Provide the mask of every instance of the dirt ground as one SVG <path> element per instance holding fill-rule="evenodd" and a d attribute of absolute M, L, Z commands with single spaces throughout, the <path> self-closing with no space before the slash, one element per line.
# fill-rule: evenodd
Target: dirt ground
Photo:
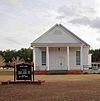
<path fill-rule="evenodd" d="M 0 101 L 100 101 L 100 75 L 98 74 L 99 75 L 93 74 L 95 75 L 37 75 L 36 74 L 35 79 L 39 79 L 47 81 L 41 85 L 25 84 L 20 84 L 0 85 Z M 3 76 L 0 76 L 0 79 L 3 79 L 8 77 L 8 76 L 3 78 Z"/>

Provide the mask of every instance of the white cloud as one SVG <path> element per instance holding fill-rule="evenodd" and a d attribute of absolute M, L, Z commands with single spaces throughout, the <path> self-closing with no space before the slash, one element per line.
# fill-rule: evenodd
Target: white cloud
<path fill-rule="evenodd" d="M 97 13 L 96 12 L 95 8 L 92 8 L 95 6 L 95 2 L 94 4 L 93 0 L 89 1 L 91 0 L 89 0 L 85 3 L 86 0 L 84 0 L 84 2 L 81 0 L 77 0 L 79 1 L 76 1 L 72 3 L 71 2 L 68 4 L 65 3 L 65 4 L 59 7 L 57 11 L 60 16 L 62 15 L 66 17 L 70 17 L 71 18 L 76 17 L 89 16 L 90 17 L 91 15 L 91 18 L 92 18 L 91 14 L 92 15 Z"/>
<path fill-rule="evenodd" d="M 71 21 L 68 21 L 73 24 L 78 24 L 87 25 L 91 24 L 91 20 L 89 19 L 85 16 L 81 18 L 72 19 Z"/>
<path fill-rule="evenodd" d="M 100 37 L 98 38 L 95 39 L 100 42 Z"/>
<path fill-rule="evenodd" d="M 68 21 L 73 24 L 77 24 L 90 26 L 90 27 L 98 29 L 100 32 L 100 17 L 96 17 L 95 19 L 91 20 L 88 18 L 84 16 L 84 17 L 72 19 L 71 21 Z"/>
<path fill-rule="evenodd" d="M 0 35 L 2 38 L 0 39 L 0 43 L 4 43 L 2 44 L 4 45 L 0 44 L 0 49 L 9 49 L 7 48 L 14 49 L 18 49 L 24 47 L 29 47 L 31 42 L 46 31 L 56 23 L 60 22 L 61 21 L 66 27 L 70 27 L 70 29 L 73 33 L 76 28 L 75 34 L 78 33 L 80 34 L 78 36 L 80 37 L 91 44 L 93 42 L 90 40 L 94 40 L 97 42 L 96 45 L 100 46 L 98 41 L 96 39 L 99 35 L 95 28 L 99 29 L 100 27 L 99 21 L 100 16 L 100 12 L 99 7 L 100 9 L 100 3 L 96 2 L 99 0 L 77 0 L 53 0 L 0 0 Z M 87 32 L 87 38 L 85 37 L 84 37 L 86 34 Z M 92 44 L 94 48 L 95 45 Z M 92 37 L 91 35 L 90 33 L 92 33 Z M 89 36 L 90 37 L 92 38 L 89 39 Z M 97 35 L 96 36 L 96 37 L 93 36 Z"/>

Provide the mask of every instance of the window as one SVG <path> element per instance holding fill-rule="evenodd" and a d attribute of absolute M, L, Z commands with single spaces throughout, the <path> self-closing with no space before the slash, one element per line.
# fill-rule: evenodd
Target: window
<path fill-rule="evenodd" d="M 46 51 L 42 51 L 42 65 L 46 65 Z"/>
<path fill-rule="evenodd" d="M 80 65 L 80 51 L 76 51 L 76 65 Z"/>

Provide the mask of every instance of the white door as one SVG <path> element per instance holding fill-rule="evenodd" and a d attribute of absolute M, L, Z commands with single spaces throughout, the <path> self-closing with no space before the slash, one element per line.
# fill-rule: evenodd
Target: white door
<path fill-rule="evenodd" d="M 63 56 L 59 56 L 58 61 L 58 70 L 63 70 L 64 68 L 64 57 Z"/>
<path fill-rule="evenodd" d="M 66 54 L 67 55 L 66 53 L 67 51 L 65 47 L 61 47 L 59 48 L 50 48 L 50 56 L 49 54 L 50 58 L 50 70 L 66 70 L 66 66 L 67 62 L 66 64 L 67 58 Z"/>

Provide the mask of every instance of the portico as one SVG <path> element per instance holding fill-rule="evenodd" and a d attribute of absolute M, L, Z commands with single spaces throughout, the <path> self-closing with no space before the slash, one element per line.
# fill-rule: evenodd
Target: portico
<path fill-rule="evenodd" d="M 83 52 L 82 48 L 83 50 L 82 46 L 78 47 L 67 46 L 65 47 L 51 47 L 47 46 L 45 47 L 34 47 L 33 51 L 34 55 L 33 53 L 34 66 L 35 70 L 41 70 L 39 69 L 47 70 L 47 71 L 56 69 L 57 70 L 61 70 L 61 69 L 65 70 L 69 70 L 73 67 L 76 67 L 77 66 L 76 64 L 72 64 L 76 57 L 75 54 L 76 56 L 76 52 L 74 55 L 73 52 L 72 50 L 76 49 L 80 51 L 80 61 L 79 59 L 80 63 L 79 62 L 78 67 L 80 66 L 80 70 L 82 70 L 83 64 L 82 60 L 83 56 L 82 57 L 83 53 L 81 52 Z M 73 56 L 73 60 L 71 55 L 72 53 L 74 57 Z M 59 64 L 57 65 L 55 67 L 55 64 Z M 41 53 L 44 52 L 45 52 L 45 54 Z M 44 60 L 39 60 L 42 59 Z M 43 63 L 44 62 L 46 63 Z"/>

